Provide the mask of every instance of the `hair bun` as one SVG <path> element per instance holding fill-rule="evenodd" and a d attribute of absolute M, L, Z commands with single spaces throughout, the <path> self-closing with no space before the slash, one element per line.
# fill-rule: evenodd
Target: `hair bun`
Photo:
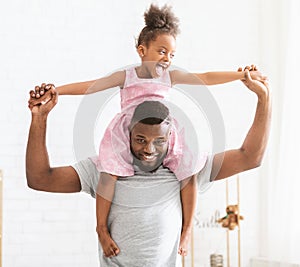
<path fill-rule="evenodd" d="M 179 27 L 179 19 L 172 13 L 171 6 L 165 5 L 161 8 L 153 4 L 152 3 L 148 10 L 144 13 L 144 17 L 146 26 L 142 30 L 140 33 L 136 43 L 136 48 L 142 44 L 148 46 L 150 41 L 154 41 L 156 37 L 160 34 L 167 34 L 171 35 L 176 39 L 177 34 L 180 32 Z"/>
<path fill-rule="evenodd" d="M 161 8 L 153 4 L 152 3 L 149 9 L 149 10 L 144 13 L 144 17 L 146 26 L 150 29 L 161 28 L 174 29 L 178 29 L 178 27 L 179 21 L 177 17 L 175 17 L 172 11 L 170 6 L 165 5 Z"/>

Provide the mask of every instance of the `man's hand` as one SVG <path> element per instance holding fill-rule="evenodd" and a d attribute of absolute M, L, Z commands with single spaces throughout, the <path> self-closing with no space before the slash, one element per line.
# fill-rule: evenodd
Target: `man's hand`
<path fill-rule="evenodd" d="M 252 80 L 255 80 L 263 82 L 263 81 L 267 80 L 267 76 L 263 75 L 257 68 L 257 66 L 252 64 L 251 66 L 247 66 L 244 68 L 244 72 L 246 72 L 248 70 L 250 73 L 250 77 L 251 75 Z M 240 73 L 242 70 L 241 66 L 238 70 Z M 242 79 L 240 80 L 245 81 L 245 77 Z M 246 76 L 246 73 L 245 74 Z"/>
<path fill-rule="evenodd" d="M 27 102 L 29 103 L 28 106 L 32 113 L 32 115 L 47 115 L 52 109 L 56 104 L 58 100 L 58 94 L 54 86 L 50 86 L 52 87 L 43 95 L 43 100 L 41 101 L 31 101 L 33 97 L 32 98 L 32 93 L 33 91 L 30 92 L 30 100 Z M 41 100 L 41 97 L 40 99 L 37 100 Z"/>
<path fill-rule="evenodd" d="M 260 80 L 254 79 L 252 77 L 252 73 L 250 72 L 254 71 L 257 72 L 257 67 L 252 65 L 251 67 L 247 66 L 244 68 L 245 74 L 244 79 L 242 79 L 242 81 L 245 85 L 248 88 L 259 96 L 262 95 L 268 94 L 269 90 L 269 85 L 267 77 L 260 74 L 263 79 L 258 79 Z M 242 68 L 239 68 L 238 71 L 242 71 Z"/>
<path fill-rule="evenodd" d="M 48 91 L 51 89 L 55 89 L 55 85 L 51 84 L 42 83 L 41 86 L 35 86 L 34 90 L 32 90 L 29 92 L 30 96 L 30 98 L 28 102 L 29 104 L 29 106 L 33 106 L 41 104 L 43 104 L 49 101 L 51 97 L 51 93 Z"/>

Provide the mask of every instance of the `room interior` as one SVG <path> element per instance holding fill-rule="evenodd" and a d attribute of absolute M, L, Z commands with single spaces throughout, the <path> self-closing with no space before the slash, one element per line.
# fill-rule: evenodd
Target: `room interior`
<path fill-rule="evenodd" d="M 192 72 L 201 72 L 223 70 L 234 71 L 249 64 L 254 64 L 269 77 L 273 98 L 272 128 L 267 151 L 262 164 L 259 168 L 242 173 L 225 181 L 215 183 L 199 195 L 190 254 L 182 260 L 183 266 L 300 267 L 299 247 L 300 233 L 298 204 L 300 200 L 299 192 L 300 184 L 297 171 L 300 129 L 299 121 L 295 114 L 299 114 L 298 63 L 300 56 L 300 5 L 298 0 L 259 0 L 203 1 L 158 0 L 158 5 L 171 4 L 180 21 L 181 34 L 177 38 L 177 50 L 173 65 Z M 60 266 L 69 267 L 98 266 L 98 248 L 95 227 L 95 200 L 84 193 L 72 194 L 52 194 L 29 189 L 26 182 L 25 163 L 25 154 L 30 122 L 30 112 L 27 107 L 28 93 L 37 84 L 48 82 L 59 84 L 95 79 L 125 66 L 138 63 L 139 59 L 135 49 L 135 39 L 143 25 L 143 13 L 152 1 L 148 0 L 132 1 L 63 0 L 59 1 L 17 0 L 4 2 L 0 11 L 1 61 L 0 69 L 2 84 L 1 96 L 0 183 L 1 200 L 0 207 L 0 266 L 17 267 L 47 267 Z M 221 113 L 225 128 L 225 148 L 239 147 L 249 128 L 255 110 L 256 96 L 247 90 L 239 80 L 224 85 L 212 86 L 206 88 L 214 98 Z M 77 112 L 84 97 L 78 96 L 60 96 L 58 104 L 48 120 L 47 143 L 51 164 L 55 166 L 69 165 L 79 160 L 73 141 Z M 110 100 L 95 124 L 95 148 L 97 148 L 102 130 L 108 118 L 116 99 Z M 215 221 L 226 217 L 227 205 L 237 205 L 238 222 L 232 231 Z M 219 260 L 222 255 L 222 265 L 211 262 Z"/>

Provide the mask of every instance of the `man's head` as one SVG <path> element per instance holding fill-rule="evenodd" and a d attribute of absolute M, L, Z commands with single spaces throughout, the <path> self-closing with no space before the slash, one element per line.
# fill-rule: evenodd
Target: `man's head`
<path fill-rule="evenodd" d="M 158 101 L 146 101 L 137 106 L 133 115 L 130 127 L 130 143 L 131 151 L 134 156 L 134 163 L 142 169 L 146 171 L 154 171 L 160 166 L 167 152 L 170 132 L 171 130 L 171 121 L 168 108 Z"/>

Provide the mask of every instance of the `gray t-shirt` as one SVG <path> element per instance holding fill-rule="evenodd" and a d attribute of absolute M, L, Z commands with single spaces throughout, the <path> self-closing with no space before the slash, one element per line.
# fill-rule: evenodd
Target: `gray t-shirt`
<path fill-rule="evenodd" d="M 114 195 L 108 220 L 108 225 L 112 237 L 121 250 L 118 256 L 110 258 L 106 258 L 100 250 L 100 244 L 99 249 L 100 267 L 107 267 L 119 266 L 130 267 L 171 267 L 180 266 L 180 261 L 177 253 L 180 236 L 182 219 L 180 192 L 180 183 L 172 172 L 162 166 L 152 173 L 144 172 L 135 167 L 135 175 L 130 177 L 120 177 L 117 181 Z M 73 167 L 78 173 L 83 191 L 95 197 L 97 187 L 99 178 L 99 173 L 93 163 L 89 158 L 74 165 Z M 204 168 L 198 176 L 198 184 L 200 191 L 204 191 L 209 184 L 212 162 L 212 156 L 207 161 Z"/>

